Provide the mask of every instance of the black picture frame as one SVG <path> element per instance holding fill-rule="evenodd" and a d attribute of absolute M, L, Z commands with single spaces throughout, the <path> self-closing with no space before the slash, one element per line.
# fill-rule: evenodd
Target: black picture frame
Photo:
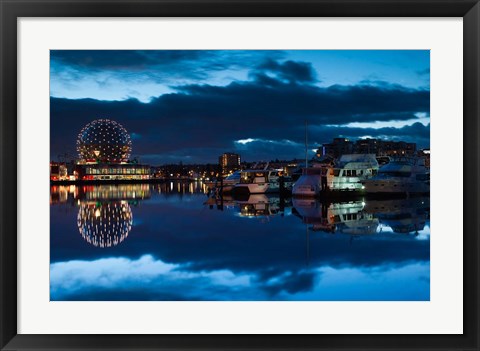
<path fill-rule="evenodd" d="M 0 312 L 0 345 L 3 350 L 82 350 L 124 350 L 237 349 L 296 349 L 403 350 L 407 349 L 424 350 L 479 350 L 479 322 L 478 286 L 479 278 L 479 235 L 478 206 L 479 151 L 480 47 L 480 6 L 477 0 L 271 0 L 252 1 L 248 0 L 126 0 L 101 1 L 79 0 L 0 0 L 1 22 L 1 59 L 0 172 L 0 246 L 1 250 L 0 269 Z M 463 174 L 464 186 L 464 220 L 463 313 L 464 333 L 460 335 L 33 335 L 17 334 L 17 132 L 17 18 L 22 17 L 204 17 L 293 17 L 463 17 L 463 96 L 464 112 L 463 118 L 464 134 Z"/>

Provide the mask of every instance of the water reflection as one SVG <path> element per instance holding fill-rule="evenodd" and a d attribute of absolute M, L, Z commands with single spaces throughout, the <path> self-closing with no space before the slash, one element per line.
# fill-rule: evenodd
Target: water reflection
<path fill-rule="evenodd" d="M 211 197 L 203 203 L 211 209 L 226 210 L 235 210 L 240 216 L 250 218 L 275 216 L 279 214 L 284 215 L 289 210 L 313 231 L 320 231 L 328 233 L 338 233 L 356 235 L 370 235 L 385 231 L 391 231 L 395 233 L 412 233 L 416 234 L 424 228 L 429 217 L 429 211 L 430 201 L 429 197 L 418 197 L 402 199 L 365 199 L 341 202 L 327 202 L 316 199 L 286 198 L 275 195 L 255 194 L 242 199 L 229 196 L 221 197 Z"/>
<path fill-rule="evenodd" d="M 147 184 L 137 184 L 123 185 L 106 185 L 88 186 L 84 186 L 80 187 L 79 198 L 87 200 L 141 200 L 150 198 L 151 194 L 150 190 L 150 186 Z"/>
<path fill-rule="evenodd" d="M 77 219 L 77 223 L 80 233 L 86 242 L 96 247 L 105 248 L 115 246 L 124 241 L 127 237 L 132 227 L 133 219 L 132 211 L 130 205 L 125 201 L 117 202 L 81 202 L 78 213 Z"/>
<path fill-rule="evenodd" d="M 240 210 L 240 215 L 247 217 L 270 216 L 276 215 L 281 212 L 280 205 L 280 197 L 268 197 L 264 194 L 254 194 L 256 195 L 251 195 L 245 200 L 239 200 L 238 203 Z"/>
<path fill-rule="evenodd" d="M 158 194 L 171 195 L 176 195 L 201 194 L 206 194 L 209 190 L 207 186 L 201 181 L 195 181 L 191 182 L 183 181 L 172 181 L 168 182 L 160 183 L 151 185 L 152 190 Z"/>
<path fill-rule="evenodd" d="M 423 230 L 429 217 L 429 197 L 418 197 L 403 199 L 366 199 L 334 203 L 311 199 L 286 198 L 276 195 L 254 194 L 241 199 L 229 196 L 219 197 L 208 197 L 204 204 L 211 209 L 232 210 L 241 217 L 252 218 L 266 218 L 278 215 L 293 214 L 297 217 L 313 231 L 321 231 L 327 233 L 339 233 L 355 235 L 370 235 L 384 231 L 398 233 L 416 233 Z M 108 247 L 116 245 L 127 237 L 133 222 L 133 213 L 129 203 L 137 204 L 143 200 L 148 200 L 154 194 L 161 194 L 165 196 L 178 196 L 208 193 L 208 188 L 200 182 L 168 182 L 153 185 L 144 184 L 93 185 L 85 186 L 51 186 L 50 204 L 68 203 L 78 206 L 78 225 L 80 232 L 87 242 L 99 247 Z"/>
<path fill-rule="evenodd" d="M 62 204 L 69 204 L 73 206 L 78 206 L 77 223 L 78 229 L 81 235 L 86 242 L 96 247 L 103 248 L 107 248 L 115 246 L 123 242 L 128 236 L 131 230 L 133 223 L 133 213 L 131 208 L 129 202 L 136 204 L 140 201 L 150 198 L 151 194 L 150 184 L 108 184 L 104 185 L 87 185 L 77 186 L 73 185 L 65 186 L 51 186 L 50 201 L 51 205 Z"/>
<path fill-rule="evenodd" d="M 340 203 L 327 203 L 314 200 L 293 199 L 294 213 L 302 219 L 303 223 L 312 225 L 312 230 L 333 233 L 337 232 L 341 233 L 357 235 L 368 235 L 376 233 L 379 222 L 378 218 L 376 218 L 370 213 L 364 212 L 365 201 L 356 201 Z"/>
<path fill-rule="evenodd" d="M 71 203 L 80 201 L 127 200 L 141 200 L 150 198 L 151 194 L 151 186 L 148 184 L 109 184 L 105 185 L 84 185 L 78 186 L 74 185 L 62 186 L 51 186 L 50 197 L 50 204 L 52 205 L 64 203 Z"/>
<path fill-rule="evenodd" d="M 413 233 L 418 234 L 419 231 L 423 230 L 430 215 L 430 201 L 429 197 L 413 197 L 415 198 L 386 200 L 383 201 L 375 200 L 368 201 L 364 210 L 378 217 L 383 229 L 385 227 L 390 228 L 395 233 Z"/>
<path fill-rule="evenodd" d="M 319 201 L 293 199 L 294 212 L 307 224 L 312 224 L 312 230 L 319 230 L 334 233 L 334 232 L 358 235 L 373 234 L 383 231 L 390 230 L 396 233 L 411 233 L 418 234 L 418 232 L 424 229 L 427 219 L 429 219 L 429 211 L 430 201 L 428 197 L 414 197 L 416 198 L 399 199 L 365 200 L 341 203 L 323 203 Z"/>
<path fill-rule="evenodd" d="M 51 300 L 429 300 L 429 198 L 373 200 L 368 198 L 353 201 L 325 202 L 314 200 L 285 198 L 277 195 L 252 195 L 244 198 L 226 197 L 208 197 L 203 183 L 168 182 L 159 184 L 140 184 L 51 187 Z"/>

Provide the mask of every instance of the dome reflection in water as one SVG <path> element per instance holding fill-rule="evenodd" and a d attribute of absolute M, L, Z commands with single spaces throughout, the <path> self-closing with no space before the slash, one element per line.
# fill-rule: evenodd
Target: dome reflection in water
<path fill-rule="evenodd" d="M 105 248 L 115 246 L 124 241 L 127 237 L 132 227 L 133 219 L 131 207 L 125 200 L 120 202 L 96 203 L 82 203 L 79 208 L 77 220 L 78 229 L 84 240 L 96 247 Z"/>

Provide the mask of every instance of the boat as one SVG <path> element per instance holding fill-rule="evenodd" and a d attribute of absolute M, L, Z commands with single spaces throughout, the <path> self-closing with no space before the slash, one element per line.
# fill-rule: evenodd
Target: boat
<path fill-rule="evenodd" d="M 379 169 L 378 174 L 370 179 L 366 179 L 362 181 L 365 192 L 373 194 L 390 193 L 425 194 L 430 192 L 430 172 L 425 163 L 425 158 L 419 157 L 398 157 L 391 160 L 390 162 Z"/>
<path fill-rule="evenodd" d="M 228 192 L 232 191 L 235 185 L 239 183 L 240 179 L 241 171 L 239 170 L 229 175 L 224 179 L 222 180 L 217 180 L 204 183 L 206 184 L 209 190 L 216 189 L 217 189 L 223 192 Z"/>
<path fill-rule="evenodd" d="M 293 186 L 292 194 L 295 196 L 313 197 L 318 196 L 322 193 L 333 192 L 359 192 L 363 190 L 362 181 L 370 178 L 376 175 L 379 169 L 379 165 L 374 154 L 345 154 L 332 164 L 334 165 L 323 163 L 317 164 L 312 167 L 305 168 L 303 174 Z"/>
<path fill-rule="evenodd" d="M 277 170 L 245 170 L 241 172 L 239 183 L 235 184 L 233 190 L 238 193 L 258 194 L 282 192 L 284 190 L 291 190 L 293 183 L 291 178 L 281 175 L 281 171 Z"/>

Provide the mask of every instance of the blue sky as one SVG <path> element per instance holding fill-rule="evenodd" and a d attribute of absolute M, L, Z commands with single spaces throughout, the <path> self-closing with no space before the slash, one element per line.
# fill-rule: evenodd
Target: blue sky
<path fill-rule="evenodd" d="M 74 51 L 51 51 L 51 156 L 54 160 L 58 154 L 66 151 L 74 155 L 76 135 L 85 124 L 97 118 L 109 118 L 120 122 L 133 136 L 133 154 L 143 162 L 154 164 L 177 162 L 191 163 L 216 162 L 220 154 L 227 151 L 239 152 L 248 161 L 303 157 L 304 121 L 308 120 L 311 150 L 337 136 L 353 138 L 369 137 L 416 142 L 419 147 L 429 147 L 430 111 L 430 54 L 428 50 L 393 50 L 331 51 L 319 50 L 269 51 L 164 51 Z"/>

